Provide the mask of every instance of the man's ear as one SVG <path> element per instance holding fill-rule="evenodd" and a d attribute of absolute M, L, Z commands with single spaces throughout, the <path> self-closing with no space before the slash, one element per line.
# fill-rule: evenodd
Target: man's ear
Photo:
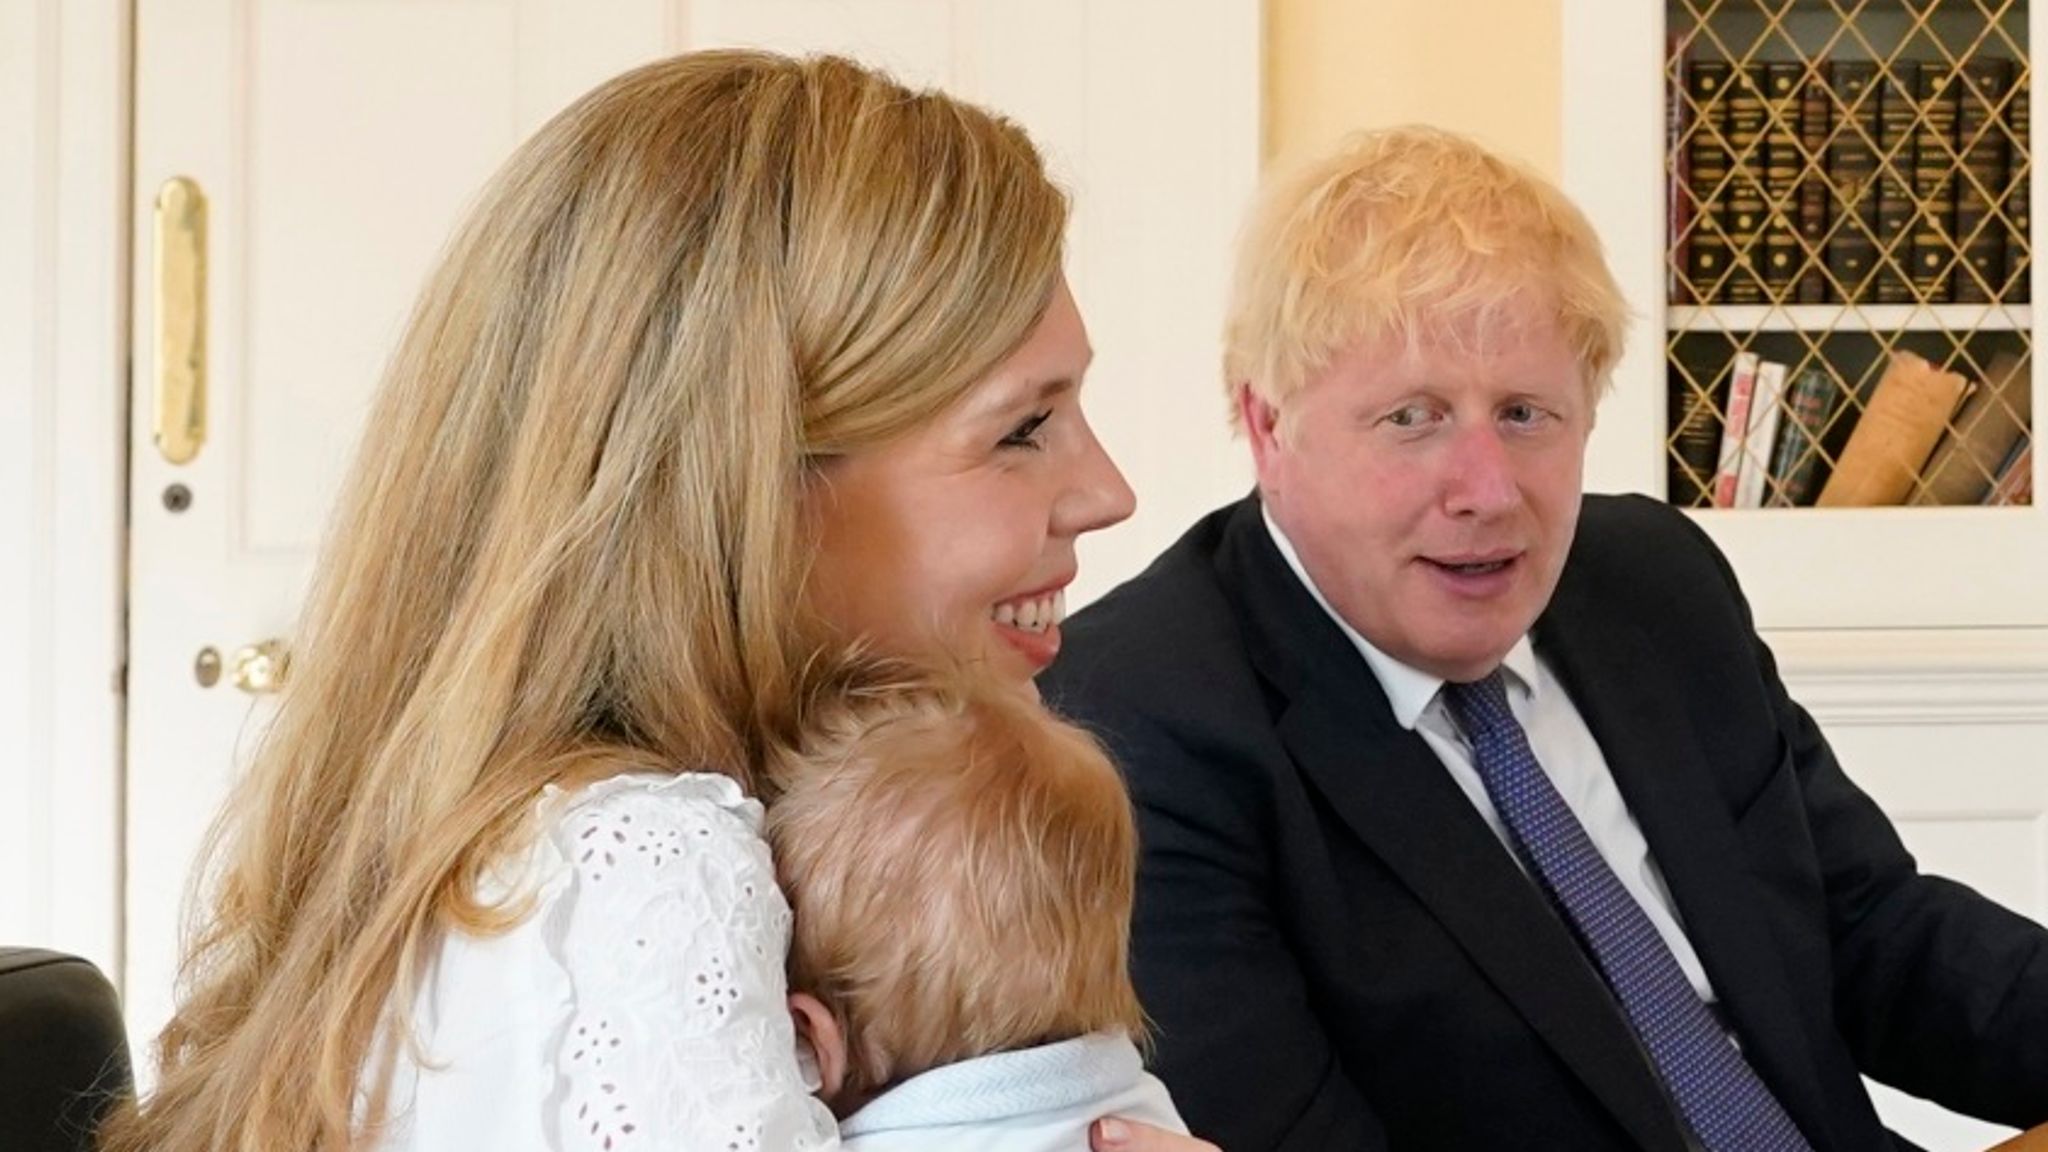
<path fill-rule="evenodd" d="M 789 1006 L 798 1036 L 809 1044 L 817 1060 L 821 1083 L 821 1096 L 829 1102 L 839 1096 L 845 1085 L 848 1057 L 846 1038 L 840 1023 L 824 1004 L 812 995 L 799 992 L 789 995 Z"/>
<path fill-rule="evenodd" d="M 1277 406 L 1264 399 L 1248 381 L 1236 384 L 1236 408 L 1241 424 L 1252 449 L 1257 477 L 1262 488 L 1267 487 L 1272 464 L 1281 447 L 1281 416 Z"/>

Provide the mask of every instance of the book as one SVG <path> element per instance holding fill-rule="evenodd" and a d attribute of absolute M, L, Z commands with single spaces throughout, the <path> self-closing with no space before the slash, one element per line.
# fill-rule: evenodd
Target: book
<path fill-rule="evenodd" d="M 1688 96 L 1691 60 L 1685 53 L 1683 41 L 1674 35 L 1666 43 L 1666 233 L 1668 245 L 1666 267 L 1666 300 L 1674 305 L 1699 302 L 1690 274 L 1690 246 L 1692 222 L 1696 215 L 1689 179 L 1689 134 L 1695 119 Z"/>
<path fill-rule="evenodd" d="M 1895 352 L 1816 503 L 1823 507 L 1894 505 L 1903 503 L 1956 407 L 1972 386 L 1963 376 L 1939 369 L 1913 352 Z"/>
<path fill-rule="evenodd" d="M 1832 65 L 1826 60 L 1813 61 L 1800 86 L 1798 139 L 1802 165 L 1797 182 L 1796 221 L 1800 265 L 1794 297 L 1801 304 L 1827 303 L 1831 297 L 1826 265 L 1831 191 L 1827 163 L 1833 111 L 1831 88 Z"/>
<path fill-rule="evenodd" d="M 1722 302 L 1722 285 L 1729 272 L 1729 254 L 1721 195 L 1730 170 L 1725 132 L 1727 87 L 1732 66 L 1725 60 L 1699 58 L 1688 62 L 1685 78 L 1692 121 L 1686 147 L 1686 186 L 1692 219 L 1686 247 L 1686 268 L 1694 299 L 1702 303 Z"/>
<path fill-rule="evenodd" d="M 1983 502 L 1991 505 L 2030 505 L 2033 486 L 2032 446 L 2029 439 L 2023 439 L 2001 466 L 1996 480 Z"/>
<path fill-rule="evenodd" d="M 1984 373 L 1984 378 L 1961 405 L 1930 458 L 1910 502 L 1915 505 L 1959 505 L 1980 503 L 1994 483 L 2001 466 L 2027 434 L 2031 419 L 2031 371 L 2027 357 L 2009 352 L 1997 355 Z"/>
<path fill-rule="evenodd" d="M 1915 302 L 1944 303 L 1951 301 L 1951 275 L 1957 254 L 1954 236 L 1958 158 L 1956 150 L 1959 93 L 1952 66 L 1927 61 L 1919 66 L 1915 91 L 1916 117 L 1912 131 L 1914 216 L 1911 226 L 1911 261 L 1908 274 Z"/>
<path fill-rule="evenodd" d="M 1962 66 L 1958 88 L 1957 146 L 1962 158 L 1955 186 L 1955 240 L 1961 255 L 1952 284 L 1952 300 L 1964 303 L 1992 302 L 2003 287 L 2007 241 L 2004 185 L 2010 151 L 2003 120 L 2012 79 L 2013 61 L 2005 58 L 1979 56 L 1968 59 Z"/>
<path fill-rule="evenodd" d="M 1786 365 L 1766 360 L 1758 365 L 1750 407 L 1749 422 L 1738 472 L 1734 507 L 1753 508 L 1763 506 L 1768 468 L 1780 422 L 1786 377 Z"/>
<path fill-rule="evenodd" d="M 1892 60 L 1879 70 L 1879 127 L 1877 143 L 1877 174 L 1878 186 L 1876 271 L 1872 296 L 1879 303 L 1906 303 L 1915 299 L 1910 274 L 1913 226 L 1917 214 L 1913 180 L 1915 124 L 1918 110 L 1916 100 L 1920 70 L 1918 61 Z"/>
<path fill-rule="evenodd" d="M 1698 357 L 1688 357 L 1685 345 L 1674 351 L 1667 380 L 1668 411 L 1679 416 L 1672 426 L 1667 453 L 1667 501 L 1681 507 L 1710 506 L 1722 430 L 1720 403 L 1729 375 L 1725 364 L 1713 365 Z"/>
<path fill-rule="evenodd" d="M 1736 354 L 1731 372 L 1728 401 L 1713 488 L 1713 507 L 1732 508 L 1736 499 L 1758 369 L 1761 361 L 1755 353 L 1743 351 Z"/>
<path fill-rule="evenodd" d="M 1765 206 L 1760 230 L 1758 272 L 1766 299 L 1777 304 L 1794 302 L 1794 285 L 1802 265 L 1799 259 L 1800 238 L 1796 229 L 1799 206 L 1800 178 L 1806 166 L 1801 136 L 1801 83 L 1805 67 L 1797 61 L 1773 61 L 1763 65 L 1764 111 L 1762 159 Z"/>
<path fill-rule="evenodd" d="M 1867 409 L 1888 365 L 1881 359 L 1865 366 L 1853 378 L 1845 371 L 1839 376 L 1844 387 L 1836 399 L 1833 412 L 1820 437 L 1823 457 L 1829 464 L 1829 476 L 1824 478 L 1820 488 L 1825 489 L 1825 478 L 1831 478 L 1834 465 L 1838 464 L 1849 440 L 1853 435 L 1862 415 Z"/>
<path fill-rule="evenodd" d="M 1828 145 L 1826 163 L 1832 200 L 1829 213 L 1834 225 L 1826 244 L 1827 276 L 1834 289 L 1831 295 L 1848 302 L 1867 298 L 1876 264 L 1879 194 L 1877 159 L 1881 99 L 1876 64 L 1868 61 L 1837 61 L 1832 65 L 1829 91 L 1830 117 L 1836 127 Z"/>
<path fill-rule="evenodd" d="M 1731 67 L 1727 90 L 1726 137 L 1730 169 L 1722 201 L 1723 232 L 1727 240 L 1729 271 L 1717 300 L 1724 303 L 1753 304 L 1765 301 L 1765 287 L 1760 274 L 1763 261 L 1763 234 L 1769 207 L 1764 185 L 1766 108 L 1763 64 Z"/>
<path fill-rule="evenodd" d="M 2030 254 L 2031 250 L 2030 197 L 2030 68 L 2019 68 L 2014 78 L 2005 118 L 2009 157 L 2003 202 L 2009 224 L 2007 235 L 2004 288 L 1998 295 L 2006 303 L 2027 303 L 2030 299 Z"/>
<path fill-rule="evenodd" d="M 1842 382 L 1829 370 L 1816 364 L 1802 369 L 1787 388 L 1784 416 L 1773 448 L 1768 473 L 1770 492 L 1767 502 L 1773 506 L 1804 506 L 1811 503 L 1832 468 L 1822 446 L 1822 439 L 1845 392 Z"/>

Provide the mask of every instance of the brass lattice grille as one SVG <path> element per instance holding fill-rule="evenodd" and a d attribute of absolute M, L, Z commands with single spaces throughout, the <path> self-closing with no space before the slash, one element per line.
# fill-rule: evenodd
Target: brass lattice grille
<path fill-rule="evenodd" d="M 1667 62 L 1669 497 L 1674 503 L 1723 505 L 2028 503 L 2031 499 L 2030 88 L 2026 5 L 2020 0 L 1670 0 Z"/>

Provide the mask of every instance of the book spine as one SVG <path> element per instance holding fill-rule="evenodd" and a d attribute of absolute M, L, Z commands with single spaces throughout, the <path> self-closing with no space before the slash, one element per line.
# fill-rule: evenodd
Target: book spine
<path fill-rule="evenodd" d="M 1957 406 L 1972 387 L 1961 375 L 1939 369 L 1913 353 L 1894 352 L 1873 396 L 1850 437 L 1816 503 L 1822 507 L 1899 505 L 1907 499 Z"/>
<path fill-rule="evenodd" d="M 1701 303 L 1724 303 L 1724 286 L 1728 275 L 1730 254 L 1725 228 L 1723 188 L 1730 173 L 1726 135 L 1727 93 L 1732 66 L 1725 60 L 1699 58 L 1690 61 L 1685 74 L 1693 122 L 1686 149 L 1686 181 L 1693 218 L 1687 246 L 1687 268 L 1695 299 Z"/>
<path fill-rule="evenodd" d="M 1766 488 L 1767 472 L 1782 414 L 1782 403 L 1786 379 L 1786 365 L 1773 361 L 1763 361 L 1758 367 L 1751 405 L 1750 416 L 1738 478 L 1735 507 L 1755 508 L 1762 506 Z"/>
<path fill-rule="evenodd" d="M 1666 140 L 1665 144 L 1667 229 L 1666 300 L 1673 304 L 1698 303 L 1691 279 L 1689 250 L 1693 220 L 1696 214 L 1689 179 L 1689 133 L 1694 119 L 1689 100 L 1689 71 L 1692 64 L 1675 36 L 1666 46 Z"/>
<path fill-rule="evenodd" d="M 1826 476 L 1829 466 L 1821 447 L 1822 437 L 1845 389 L 1829 369 L 1816 365 L 1803 369 L 1788 388 L 1784 417 L 1772 455 L 1769 473 L 1772 493 L 1770 503 L 1775 506 L 1804 506 L 1812 502 Z"/>
<path fill-rule="evenodd" d="M 1946 64 L 1922 63 L 1914 92 L 1919 112 L 1913 128 L 1913 191 L 1916 210 L 1913 221 L 1910 278 L 1916 302 L 1943 303 L 1951 301 L 1951 275 L 1958 251 L 1954 240 L 1957 156 L 1956 143 L 1959 92 L 1954 70 Z"/>
<path fill-rule="evenodd" d="M 1828 237 L 1830 192 L 1827 167 L 1828 140 L 1832 126 L 1831 63 L 1822 60 L 1813 61 L 1799 88 L 1799 137 L 1801 169 L 1798 178 L 1797 211 L 1800 269 L 1796 282 L 1795 299 L 1802 304 L 1827 303 L 1831 297 L 1825 259 Z"/>
<path fill-rule="evenodd" d="M 2032 447 L 2030 440 L 2021 439 L 2001 467 L 1997 479 L 1984 499 L 1985 504 L 2006 506 L 2031 504 L 2033 484 Z"/>
<path fill-rule="evenodd" d="M 1980 503 L 2015 444 L 2024 440 L 2031 417 L 2032 393 L 2030 359 L 2022 354 L 2003 352 L 1997 355 L 1956 413 L 1922 471 L 1921 480 L 1910 502 L 1916 505 L 1954 506 Z"/>
<path fill-rule="evenodd" d="M 1726 374 L 1697 383 L 1674 365 L 1669 382 L 1670 411 L 1681 413 L 1671 435 L 1667 482 L 1668 502 L 1683 507 L 1711 505 L 1718 450 L 1722 434 L 1718 399 L 1727 379 Z"/>
<path fill-rule="evenodd" d="M 1727 411 L 1717 468 L 1714 479 L 1713 506 L 1723 508 L 1733 507 L 1737 493 L 1759 363 L 1759 359 L 1753 352 L 1737 352 L 1731 377 Z"/>
<path fill-rule="evenodd" d="M 1916 207 L 1913 184 L 1915 103 L 1919 70 L 1918 61 L 1894 61 L 1882 68 L 1879 78 L 1878 193 L 1877 251 L 1874 296 L 1879 303 L 1905 303 L 1914 300 L 1909 272 Z"/>
<path fill-rule="evenodd" d="M 1876 144 L 1879 137 L 1881 100 L 1876 64 L 1866 61 L 1838 61 L 1832 67 L 1829 91 L 1831 118 L 1837 127 L 1829 144 L 1827 160 L 1828 184 L 1833 198 L 1830 213 L 1834 226 L 1826 247 L 1828 276 L 1842 302 L 1867 300 L 1876 264 L 1879 197 Z"/>
<path fill-rule="evenodd" d="M 2008 222 L 2004 288 L 1998 295 L 2005 303 L 2027 303 L 2030 299 L 2031 206 L 2030 181 L 2030 68 L 2019 68 L 2015 76 L 2005 118 L 2009 160 L 2003 198 Z"/>
<path fill-rule="evenodd" d="M 1800 130 L 1800 84 L 1805 67 L 1797 62 L 1769 62 L 1764 67 L 1765 118 L 1763 154 L 1765 208 L 1762 217 L 1759 273 L 1766 299 L 1778 303 L 1793 302 L 1794 283 L 1798 276 L 1800 239 L 1796 229 L 1800 176 L 1805 167 Z"/>
<path fill-rule="evenodd" d="M 1730 69 L 1727 128 L 1730 171 L 1724 203 L 1724 228 L 1729 250 L 1730 272 L 1720 300 L 1734 304 L 1756 304 L 1766 299 L 1760 273 L 1763 261 L 1762 240 L 1768 205 L 1764 183 L 1766 106 L 1764 65 L 1754 64 Z"/>
<path fill-rule="evenodd" d="M 2008 234 L 2004 203 L 2004 181 L 2010 155 L 2003 117 L 2012 79 L 2012 60 L 1993 57 L 1973 57 L 1964 64 L 1958 91 L 1957 145 L 1963 159 L 1956 181 L 1955 239 L 1962 257 L 1954 277 L 1953 300 L 1967 304 L 1993 301 L 2003 285 Z"/>

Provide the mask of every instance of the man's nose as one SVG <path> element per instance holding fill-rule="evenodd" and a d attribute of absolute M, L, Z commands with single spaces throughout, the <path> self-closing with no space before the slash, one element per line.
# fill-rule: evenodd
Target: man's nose
<path fill-rule="evenodd" d="M 1488 424 L 1459 431 L 1452 444 L 1446 495 L 1448 510 L 1456 514 L 1491 515 L 1513 508 L 1521 499 L 1509 450 L 1497 428 Z"/>

